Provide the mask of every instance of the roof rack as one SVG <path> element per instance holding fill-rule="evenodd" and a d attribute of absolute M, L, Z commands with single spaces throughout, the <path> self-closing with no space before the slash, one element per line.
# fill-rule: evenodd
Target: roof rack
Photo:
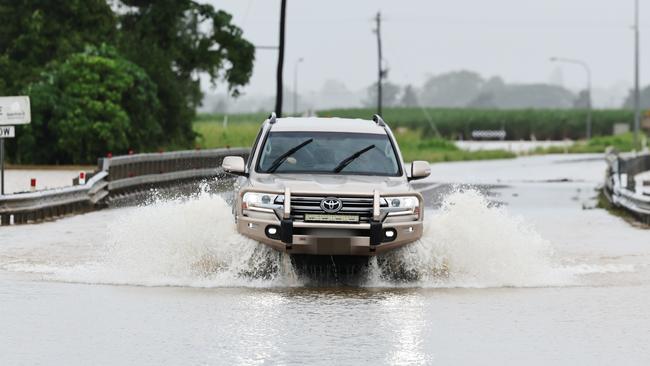
<path fill-rule="evenodd" d="M 386 125 L 384 121 L 381 116 L 377 115 L 379 114 L 374 114 L 372 118 L 372 119 L 378 126 L 385 127 Z"/>
<path fill-rule="evenodd" d="M 271 112 L 271 113 L 268 118 L 270 124 L 273 124 L 277 122 L 276 114 L 275 112 Z"/>

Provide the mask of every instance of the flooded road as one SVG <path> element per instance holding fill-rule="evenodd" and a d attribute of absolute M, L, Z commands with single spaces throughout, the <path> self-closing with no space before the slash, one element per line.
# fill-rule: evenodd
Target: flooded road
<path fill-rule="evenodd" d="M 419 186 L 433 209 L 427 211 L 426 234 L 421 241 L 373 262 L 355 286 L 310 282 L 296 274 L 290 259 L 235 234 L 228 205 L 218 196 L 207 192 L 189 200 L 155 201 L 147 206 L 105 210 L 43 224 L 0 228 L 0 352 L 6 364 L 325 364 L 567 364 L 616 364 L 645 365 L 650 363 L 650 231 L 636 227 L 595 207 L 596 186 L 601 183 L 605 166 L 598 156 L 561 155 L 483 162 L 433 164 L 431 178 Z M 416 279 L 400 280 L 389 274 L 397 269 L 417 274 Z"/>

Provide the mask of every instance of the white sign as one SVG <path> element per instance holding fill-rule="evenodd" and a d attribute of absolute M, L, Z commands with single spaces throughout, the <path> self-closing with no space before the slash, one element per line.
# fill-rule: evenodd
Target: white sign
<path fill-rule="evenodd" d="M 14 138 L 15 136 L 15 127 L 13 126 L 0 126 L 0 138 Z"/>
<path fill-rule="evenodd" d="M 13 96 L 11 97 L 0 97 L 0 126 L 5 125 L 10 125 L 27 124 L 31 122 L 30 101 L 29 96 Z"/>

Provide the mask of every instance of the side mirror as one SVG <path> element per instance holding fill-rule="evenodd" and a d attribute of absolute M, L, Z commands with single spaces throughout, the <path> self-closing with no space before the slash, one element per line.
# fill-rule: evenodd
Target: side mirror
<path fill-rule="evenodd" d="M 425 178 L 429 176 L 431 172 L 430 164 L 425 161 L 413 161 L 411 165 L 411 172 L 409 180 L 415 180 Z"/>
<path fill-rule="evenodd" d="M 223 159 L 222 167 L 226 172 L 237 175 L 245 175 L 245 162 L 243 158 L 238 156 L 228 156 Z"/>

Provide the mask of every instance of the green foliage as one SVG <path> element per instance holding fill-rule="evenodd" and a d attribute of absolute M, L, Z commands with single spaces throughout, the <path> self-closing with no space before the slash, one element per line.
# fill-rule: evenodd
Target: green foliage
<path fill-rule="evenodd" d="M 188 0 L 123 0 L 124 4 L 130 7 L 120 18 L 121 30 L 119 37 L 119 49 L 126 57 L 143 67 L 158 87 L 164 117 L 161 122 L 166 134 L 173 137 L 171 143 L 189 146 L 195 137 L 191 125 L 196 109 L 203 97 L 197 72 L 206 72 L 214 83 L 221 79 L 226 82 L 234 95 L 238 95 L 238 88 L 248 82 L 252 73 L 254 57 L 254 46 L 243 38 L 241 29 L 231 23 L 232 17 L 227 13 L 216 10 L 210 5 Z"/>
<path fill-rule="evenodd" d="M 544 149 L 539 149 L 534 152 L 539 153 L 603 153 L 608 147 L 612 147 L 621 152 L 634 151 L 634 137 L 633 133 L 627 133 L 625 134 L 610 136 L 601 136 L 595 137 L 587 141 L 582 141 L 573 145 L 568 148 L 552 147 Z M 645 143 L 647 147 L 647 137 Z"/>
<path fill-rule="evenodd" d="M 232 24 L 230 15 L 209 5 L 189 0 L 74 0 L 64 1 L 25 0 L 0 3 L 0 93 L 7 95 L 27 94 L 32 98 L 33 124 L 20 130 L 18 141 L 9 144 L 9 156 L 18 163 L 51 163 L 90 162 L 109 151 L 116 153 L 123 152 L 130 148 L 141 151 L 163 145 L 181 148 L 190 146 L 196 138 L 191 126 L 195 111 L 202 98 L 198 73 L 206 73 L 214 84 L 222 81 L 227 83 L 233 95 L 238 95 L 238 88 L 247 83 L 252 73 L 255 47 L 244 39 L 241 29 Z"/>
<path fill-rule="evenodd" d="M 65 59 L 69 54 L 83 51 L 86 44 L 98 45 L 103 42 L 111 42 L 115 34 L 116 24 L 116 17 L 106 0 L 69 0 L 63 1 L 24 0 L 20 1 L 3 1 L 0 7 L 0 84 L 0 95 L 18 95 L 30 83 L 37 80 L 41 72 L 50 61 Z"/>
<path fill-rule="evenodd" d="M 198 135 L 196 141 L 197 146 L 203 148 L 241 147 L 252 146 L 255 138 L 260 128 L 261 122 L 255 123 L 237 123 L 231 120 L 226 127 L 221 121 L 204 121 L 194 123 L 194 130 Z"/>
<path fill-rule="evenodd" d="M 46 163 L 70 162 L 75 163 L 91 163 L 108 152 L 126 153 L 128 149 L 143 150 L 153 148 L 161 142 L 162 131 L 157 121 L 160 115 L 160 105 L 156 95 L 156 86 L 141 68 L 119 56 L 110 48 L 104 47 L 100 49 L 89 49 L 85 52 L 73 54 L 64 62 L 51 64 L 38 82 L 31 85 L 28 92 L 32 99 L 32 124 L 24 127 L 18 134 L 17 160 Z"/>
<path fill-rule="evenodd" d="M 227 127 L 223 122 L 223 114 L 205 114 L 198 116 L 194 125 L 194 129 L 199 136 L 196 141 L 197 145 L 203 148 L 236 147 L 244 147 L 252 145 L 262 123 L 267 116 L 266 114 L 243 114 L 229 115 Z M 424 160 L 432 162 L 513 158 L 515 154 L 500 150 L 494 151 L 483 151 L 469 152 L 458 149 L 452 141 L 438 138 L 423 138 L 419 132 L 414 130 L 396 132 L 396 137 L 405 161 Z"/>
<path fill-rule="evenodd" d="M 473 130 L 489 130 L 506 129 L 508 140 L 530 139 L 532 135 L 541 140 L 551 139 L 556 140 L 568 138 L 573 139 L 585 138 L 585 130 L 586 110 L 561 110 L 539 109 L 511 110 L 432 108 L 425 109 L 427 113 L 431 118 L 431 123 L 421 108 L 385 108 L 382 117 L 392 127 L 405 127 L 422 130 L 425 136 L 431 136 L 435 134 L 432 125 L 434 125 L 443 137 L 451 139 L 462 137 L 466 139 L 470 137 Z M 614 123 L 627 123 L 631 126 L 633 119 L 633 112 L 626 110 L 594 110 L 592 118 L 592 130 L 594 136 L 611 135 Z M 372 109 L 338 109 L 328 110 L 317 112 L 321 116 L 360 118 L 369 119 L 376 111 Z"/>

